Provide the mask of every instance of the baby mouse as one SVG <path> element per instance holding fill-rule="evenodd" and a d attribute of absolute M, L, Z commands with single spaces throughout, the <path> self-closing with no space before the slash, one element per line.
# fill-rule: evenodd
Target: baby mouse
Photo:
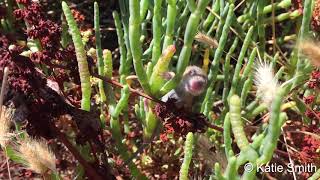
<path fill-rule="evenodd" d="M 161 101 L 166 102 L 170 99 L 174 99 L 176 100 L 175 105 L 177 108 L 183 108 L 188 111 L 192 110 L 193 101 L 194 97 L 198 96 L 202 93 L 203 93 L 207 85 L 207 81 L 208 81 L 206 73 L 200 68 L 196 66 L 188 66 L 185 71 L 181 80 L 181 81 L 176 88 L 170 91 L 161 98 Z M 128 159 L 126 161 L 124 164 L 127 165 L 139 154 L 143 151 L 144 148 L 152 142 L 155 137 L 159 134 L 158 129 L 154 132 L 152 136 L 147 142 L 143 143 L 133 155 Z M 171 79 L 174 75 L 169 72 L 165 74 L 167 79 Z M 146 103 L 145 107 L 146 107 L 148 103 Z"/>
<path fill-rule="evenodd" d="M 176 100 L 176 107 L 179 108 L 183 108 L 189 110 L 191 110 L 194 97 L 201 95 L 204 91 L 207 85 L 208 78 L 207 77 L 206 73 L 200 68 L 196 66 L 188 66 L 185 71 L 180 82 L 176 88 L 170 91 L 160 99 L 165 102 L 169 99 L 171 98 Z"/>

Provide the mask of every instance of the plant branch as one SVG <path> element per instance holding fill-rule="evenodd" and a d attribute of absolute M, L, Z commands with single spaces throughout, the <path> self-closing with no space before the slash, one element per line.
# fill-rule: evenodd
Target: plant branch
<path fill-rule="evenodd" d="M 102 178 L 90 164 L 84 159 L 83 158 L 78 151 L 69 141 L 65 135 L 66 134 L 61 133 L 57 128 L 53 126 L 52 128 L 54 129 L 58 139 L 59 140 L 65 145 L 72 154 L 79 162 L 84 168 L 89 176 L 93 179 L 98 180 L 102 180 L 105 178 Z M 106 179 L 108 179 L 107 177 Z"/>

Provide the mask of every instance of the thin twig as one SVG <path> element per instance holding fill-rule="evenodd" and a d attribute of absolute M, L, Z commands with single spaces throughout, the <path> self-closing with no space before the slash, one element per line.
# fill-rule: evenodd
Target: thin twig
<path fill-rule="evenodd" d="M 223 128 L 210 123 L 206 121 L 206 124 L 209 128 L 222 132 L 225 130 Z"/>
<path fill-rule="evenodd" d="M 134 94 L 138 95 L 155 102 L 160 104 L 164 104 L 166 103 L 156 98 L 150 96 L 138 90 L 134 89 L 130 87 L 129 88 L 130 92 Z M 95 73 L 92 73 L 92 76 L 102 80 L 106 82 L 107 83 L 112 84 L 114 86 L 121 88 L 123 88 L 123 85 L 120 83 L 109 78 L 105 77 L 102 76 Z"/>
<path fill-rule="evenodd" d="M 287 131 L 285 132 L 295 133 L 299 133 L 307 135 L 312 136 L 317 139 L 320 140 L 320 136 L 314 133 L 309 132 L 305 131 L 304 131 L 290 130 L 292 131 Z"/>
<path fill-rule="evenodd" d="M 288 155 L 289 163 L 292 163 L 290 164 L 294 166 L 294 161 L 292 159 L 290 154 L 288 150 L 288 146 L 286 138 L 286 136 L 282 127 L 281 128 L 281 132 L 282 130 L 284 140 Z M 296 176 L 295 171 L 292 172 L 294 179 L 295 180 L 296 180 Z"/>
<path fill-rule="evenodd" d="M 247 1 L 243 0 L 239 3 L 238 3 L 234 10 L 235 11 L 245 2 Z"/>
<path fill-rule="evenodd" d="M 217 14 L 209 7 L 207 7 L 207 10 L 210 10 L 208 11 L 214 15 L 214 16 L 218 18 L 218 20 L 221 20 L 221 17 Z M 243 37 L 242 39 L 240 35 L 234 28 L 230 27 L 230 29 L 239 39 L 243 41 Z"/>

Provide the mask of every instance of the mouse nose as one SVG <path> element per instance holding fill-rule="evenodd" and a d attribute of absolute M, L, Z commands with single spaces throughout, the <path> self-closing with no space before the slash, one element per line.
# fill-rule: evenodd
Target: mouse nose
<path fill-rule="evenodd" d="M 205 84 L 205 82 L 197 80 L 195 82 L 194 80 L 191 84 L 191 89 L 197 91 L 198 91 L 202 90 Z"/>
<path fill-rule="evenodd" d="M 195 87 L 201 88 L 204 84 L 204 82 L 200 81 L 195 81 L 194 84 Z"/>

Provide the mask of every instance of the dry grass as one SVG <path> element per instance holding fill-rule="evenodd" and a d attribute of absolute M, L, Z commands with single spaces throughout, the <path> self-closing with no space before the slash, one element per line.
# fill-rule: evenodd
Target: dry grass
<path fill-rule="evenodd" d="M 47 145 L 45 141 L 36 139 L 27 139 L 23 141 L 22 141 L 19 147 L 19 152 L 21 156 L 25 161 L 28 168 L 40 174 L 44 174 L 49 170 L 56 170 L 55 157 L 55 156 L 52 152 Z"/>

